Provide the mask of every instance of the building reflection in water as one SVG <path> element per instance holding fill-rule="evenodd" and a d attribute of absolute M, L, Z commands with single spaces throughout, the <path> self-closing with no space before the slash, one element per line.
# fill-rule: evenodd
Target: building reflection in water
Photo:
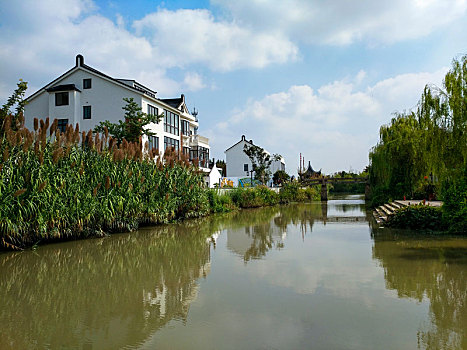
<path fill-rule="evenodd" d="M 117 235 L 107 238 L 44 246 L 35 251 L 0 255 L 0 349 L 55 348 L 112 349 L 141 344 L 152 334 L 172 320 L 186 321 L 190 303 L 198 297 L 198 279 L 206 277 L 210 272 L 210 246 L 215 237 L 209 224 L 199 224 L 195 219 L 180 225 L 171 225 L 143 230 L 134 234 Z"/>

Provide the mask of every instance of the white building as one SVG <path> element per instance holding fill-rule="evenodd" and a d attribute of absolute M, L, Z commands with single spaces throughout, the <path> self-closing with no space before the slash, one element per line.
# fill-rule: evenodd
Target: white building
<path fill-rule="evenodd" d="M 180 98 L 162 99 L 156 97 L 156 92 L 133 80 L 125 79 L 115 79 L 85 64 L 83 55 L 77 55 L 75 66 L 26 99 L 27 103 L 25 107 L 25 126 L 32 131 L 34 118 L 43 119 L 49 116 L 51 124 L 54 119 L 58 119 L 58 128 L 64 131 L 67 124 L 78 125 L 81 131 L 91 130 L 102 121 L 108 120 L 113 123 L 123 119 L 125 111 L 121 108 L 127 104 L 122 98 L 131 98 L 148 114 L 165 115 L 158 124 L 149 124 L 148 128 L 156 134 L 149 139 L 145 136 L 142 143 L 148 141 L 151 148 L 158 148 L 162 154 L 167 147 L 173 147 L 189 155 L 191 159 L 199 159 L 200 167 L 208 171 L 210 145 L 207 138 L 197 134 L 198 124 L 197 113 L 190 113 L 185 103 L 185 98 L 183 93 Z"/>
<path fill-rule="evenodd" d="M 245 135 L 242 135 L 241 140 L 232 146 L 227 149 L 224 153 L 226 154 L 226 172 L 225 176 L 232 177 L 236 177 L 243 178 L 253 176 L 254 178 L 254 171 L 251 175 L 250 173 L 252 170 L 252 164 L 248 156 L 244 151 L 245 145 L 250 146 L 254 145 L 252 140 L 246 140 Z M 272 175 L 278 170 L 282 170 L 285 171 L 285 161 L 282 156 L 281 159 L 276 161 L 273 161 L 269 169 Z M 265 150 L 266 154 L 270 154 L 269 152 Z"/>
<path fill-rule="evenodd" d="M 208 175 L 204 177 L 205 182 L 207 186 L 207 187 L 212 188 L 216 187 L 216 183 L 219 187 L 222 179 L 221 169 L 216 167 L 215 164 L 214 164 L 210 171 Z"/>

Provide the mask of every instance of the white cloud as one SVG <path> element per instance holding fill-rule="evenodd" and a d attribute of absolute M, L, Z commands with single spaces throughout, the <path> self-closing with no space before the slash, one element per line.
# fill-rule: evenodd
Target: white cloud
<path fill-rule="evenodd" d="M 147 15 L 142 19 L 134 22 L 133 26 L 138 34 L 150 37 L 153 45 L 157 49 L 159 58 L 166 66 L 182 66 L 192 63 L 200 63 L 208 65 L 211 69 L 223 71 L 245 67 L 262 68 L 272 63 L 284 63 L 296 58 L 298 50 L 288 39 L 281 35 L 257 32 L 238 26 L 235 22 L 216 21 L 208 10 L 180 10 L 174 11 L 160 10 L 154 13 Z"/>
<path fill-rule="evenodd" d="M 322 168 L 327 173 L 342 170 L 348 170 L 350 166 L 361 171 L 368 162 L 368 150 L 377 143 L 379 127 L 390 120 L 392 113 L 397 110 L 401 111 L 415 107 L 426 83 L 433 83 L 440 86 L 447 67 L 431 73 L 403 74 L 378 82 L 374 85 L 359 88 L 364 72 L 359 72 L 353 82 L 337 81 L 325 85 L 316 90 L 307 85 L 291 86 L 288 90 L 268 95 L 259 100 L 251 100 L 240 110 L 233 113 L 227 122 L 221 122 L 209 134 L 212 139 L 212 148 L 225 150 L 239 139 L 239 135 L 245 134 L 249 139 L 273 153 L 279 153 L 286 158 L 288 172 L 294 173 L 298 167 L 299 152 L 303 154 L 308 162 L 309 159 L 315 168 Z"/>
<path fill-rule="evenodd" d="M 269 1 L 257 0 L 212 0 L 214 4 L 227 8 L 232 17 L 241 24 L 264 30 L 282 32 L 291 38 L 310 43 L 322 43 L 340 45 L 350 44 L 364 39 L 376 43 L 390 43 L 403 40 L 419 38 L 429 34 L 439 28 L 447 26 L 464 15 L 467 9 L 467 0 L 461 0 L 448 1 L 442 0 L 386 0 L 382 1 L 366 0 L 355 1 L 341 0 L 328 1 L 310 0 Z"/>
<path fill-rule="evenodd" d="M 198 73 L 194 72 L 188 72 L 185 76 L 183 83 L 184 87 L 185 87 L 184 90 L 191 91 L 195 91 L 200 90 L 206 87 L 206 84 L 204 83 L 202 78 Z"/>
<path fill-rule="evenodd" d="M 0 77 L 11 86 L 21 77 L 38 85 L 45 84 L 62 72 L 74 65 L 74 56 L 79 53 L 84 55 L 87 63 L 114 77 L 134 78 L 165 95 L 180 94 L 183 89 L 195 91 L 206 87 L 201 78 L 193 69 L 179 81 L 167 77 L 167 70 L 172 68 L 184 70 L 191 65 L 202 64 L 213 70 L 226 71 L 239 68 L 261 68 L 274 63 L 284 63 L 295 59 L 298 49 L 284 36 L 259 32 L 241 27 L 233 22 L 216 21 L 208 10 L 184 10 L 172 11 L 160 9 L 129 25 L 129 31 L 122 17 L 118 15 L 115 22 L 97 13 L 95 4 L 91 0 L 43 1 L 25 0 L 20 2 L 12 2 L 2 5 L 0 47 Z M 2 93 L 1 100 L 7 99 Z"/>

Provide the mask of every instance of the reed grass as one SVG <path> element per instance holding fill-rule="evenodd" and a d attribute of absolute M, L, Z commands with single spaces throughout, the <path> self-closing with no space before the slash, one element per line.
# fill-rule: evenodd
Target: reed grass
<path fill-rule="evenodd" d="M 124 140 L 120 145 L 106 132 L 102 135 L 82 132 L 76 127 L 69 125 L 64 133 L 58 131 L 56 121 L 50 126 L 49 119 L 34 122 L 34 132 L 23 128 L 15 130 L 7 118 L 4 125 L 4 135 L 0 142 L 0 246 L 9 249 L 21 249 L 39 241 L 93 236 L 134 230 L 141 224 L 157 224 L 179 219 L 203 216 L 209 213 L 210 209 L 207 194 L 203 187 L 202 175 L 196 167 L 191 166 L 186 158 L 173 150 L 168 150 L 155 161 L 156 150 L 149 150 L 139 142 L 129 143 Z"/>

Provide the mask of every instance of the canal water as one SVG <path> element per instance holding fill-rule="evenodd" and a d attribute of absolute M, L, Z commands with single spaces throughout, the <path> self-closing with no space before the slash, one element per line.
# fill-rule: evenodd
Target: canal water
<path fill-rule="evenodd" d="M 309 203 L 243 211 L 175 224 L 141 229 L 137 232 L 96 239 L 41 246 L 34 251 L 0 254 L 0 349 L 467 349 L 467 238 L 425 236 L 374 228 L 360 196 L 349 196 L 323 203 Z"/>

